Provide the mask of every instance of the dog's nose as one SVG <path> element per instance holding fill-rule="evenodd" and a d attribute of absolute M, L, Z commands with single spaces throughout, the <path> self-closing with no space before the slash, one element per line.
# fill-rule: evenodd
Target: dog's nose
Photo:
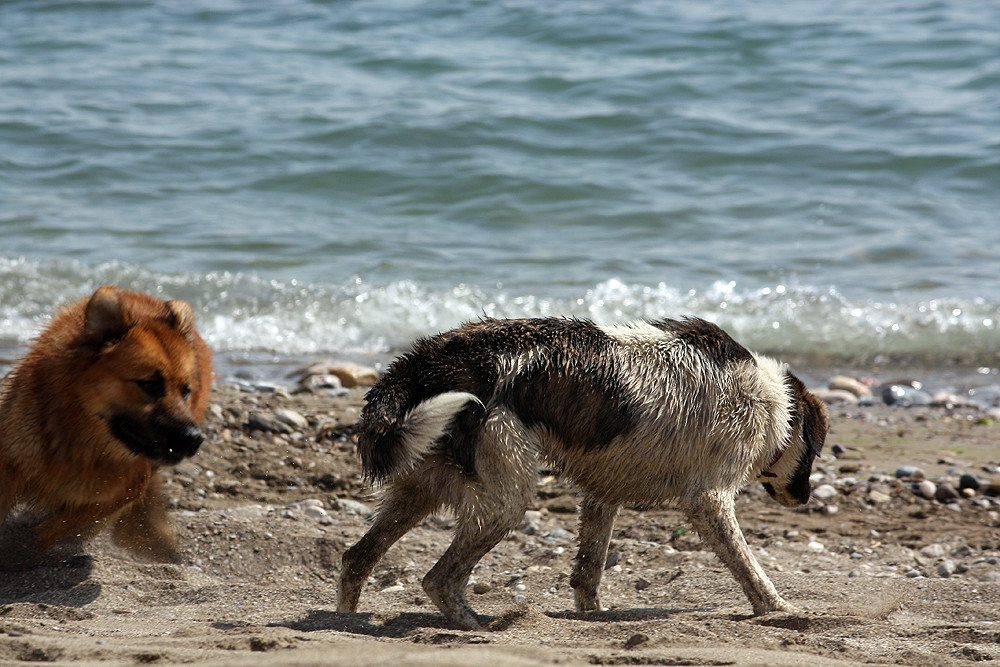
<path fill-rule="evenodd" d="M 197 452 L 201 445 L 204 441 L 204 437 L 201 431 L 195 425 L 190 425 L 185 428 L 181 434 L 181 440 L 183 444 L 183 448 L 187 456 L 190 456 Z"/>

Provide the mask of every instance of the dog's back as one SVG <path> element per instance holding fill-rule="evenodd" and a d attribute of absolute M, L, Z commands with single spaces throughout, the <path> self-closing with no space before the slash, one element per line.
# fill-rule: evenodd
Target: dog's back
<path fill-rule="evenodd" d="M 396 360 L 369 393 L 361 417 L 358 441 L 363 468 L 368 477 L 379 481 L 404 468 L 435 445 L 440 445 L 447 456 L 469 475 L 474 474 L 475 441 L 489 411 L 501 406 L 511 409 L 528 426 L 542 424 L 574 441 L 576 431 L 602 444 L 634 425 L 634 411 L 621 403 L 626 389 L 616 370 L 606 362 L 615 342 L 590 322 L 552 318 L 535 320 L 484 320 L 438 336 L 417 341 L 411 350 Z"/>
<path fill-rule="evenodd" d="M 700 459 L 710 449 L 765 435 L 773 447 L 787 435 L 788 402 L 778 365 L 753 355 L 716 326 L 701 320 L 665 321 L 604 328 L 587 321 L 553 319 L 528 320 L 486 320 L 416 343 L 411 351 L 398 359 L 370 392 L 361 416 L 359 450 L 367 477 L 380 481 L 412 466 L 430 451 L 438 451 L 467 475 L 475 478 L 476 444 L 485 421 L 501 407 L 536 436 L 542 456 L 558 466 L 581 485 L 609 497 L 624 489 L 639 502 L 660 502 L 681 493 L 691 484 L 712 485 L 704 478 L 712 473 L 734 485 L 743 484 L 761 450 L 748 445 L 744 451 L 713 452 L 726 469 L 705 470 Z M 629 470 L 622 461 L 641 462 L 641 469 Z M 647 480 L 644 494 L 634 485 Z"/>

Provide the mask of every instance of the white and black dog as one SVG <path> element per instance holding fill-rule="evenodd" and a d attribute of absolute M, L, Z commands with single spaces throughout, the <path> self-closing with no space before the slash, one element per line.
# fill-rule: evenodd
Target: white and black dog
<path fill-rule="evenodd" d="M 748 351 L 715 325 L 700 319 L 668 320 L 603 327 L 585 320 L 554 319 L 484 320 L 418 342 L 394 362 L 368 394 L 359 425 L 358 446 L 365 476 L 386 488 L 372 528 L 343 555 L 338 606 L 340 612 L 356 612 L 362 586 L 390 546 L 432 512 L 445 505 L 456 513 L 457 527 L 453 542 L 422 582 L 426 592 L 453 625 L 469 630 L 480 626 L 466 599 L 465 588 L 474 565 L 519 523 L 535 495 L 538 468 L 543 462 L 559 469 L 583 490 L 578 553 L 570 582 L 578 611 L 599 610 L 598 589 L 615 518 L 621 506 L 676 503 L 741 584 L 756 614 L 793 609 L 779 595 L 749 549 L 735 516 L 734 499 L 741 487 L 758 478 L 775 500 L 790 508 L 809 500 L 811 464 L 824 444 L 828 421 L 825 406 L 783 365 Z"/>

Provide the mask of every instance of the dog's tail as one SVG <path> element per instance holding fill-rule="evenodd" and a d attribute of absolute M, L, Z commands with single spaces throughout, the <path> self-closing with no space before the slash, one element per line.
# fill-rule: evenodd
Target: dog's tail
<path fill-rule="evenodd" d="M 488 412 L 481 400 L 474 394 L 462 391 L 447 391 L 423 400 L 407 410 L 392 399 L 394 392 L 382 393 L 374 391 L 369 394 L 368 403 L 362 413 L 358 436 L 358 448 L 365 477 L 373 481 L 383 481 L 391 475 L 412 468 L 434 448 L 438 448 L 448 460 L 470 476 L 475 476 L 475 444 Z"/>

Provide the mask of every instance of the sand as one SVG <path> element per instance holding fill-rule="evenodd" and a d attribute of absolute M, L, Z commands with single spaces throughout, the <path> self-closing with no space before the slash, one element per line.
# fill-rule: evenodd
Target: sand
<path fill-rule="evenodd" d="M 195 459 L 162 472 L 186 562 L 174 565 L 143 563 L 99 537 L 81 554 L 25 572 L 0 572 L 0 662 L 88 665 L 163 664 L 222 665 L 851 665 L 855 664 L 962 665 L 1000 658 L 1000 506 L 982 493 L 947 504 L 914 495 L 911 482 L 893 479 L 898 465 L 914 465 L 938 483 L 968 471 L 989 482 L 998 463 L 1000 427 L 971 409 L 860 407 L 834 409 L 828 446 L 817 468 L 838 492 L 794 511 L 780 507 L 755 486 L 738 498 L 738 514 L 751 547 L 783 596 L 803 610 L 755 618 L 736 583 L 675 510 L 624 511 L 616 526 L 601 594 L 608 611 L 577 615 L 568 581 L 574 550 L 578 498 L 570 485 L 547 473 L 540 476 L 537 500 L 525 523 L 486 556 L 474 573 L 469 598 L 486 625 L 482 631 L 464 632 L 451 628 L 422 591 L 419 581 L 450 541 L 451 518 L 431 517 L 396 545 L 378 567 L 362 594 L 358 615 L 334 612 L 340 553 L 364 533 L 373 498 L 360 477 L 351 438 L 364 390 L 337 397 L 251 393 L 220 385 L 206 428 L 209 440 Z M 285 408 L 307 418 L 297 426 L 274 426 L 274 415 Z M 256 425 L 289 431 L 282 434 L 248 428 L 252 414 Z M 838 458 L 830 452 L 835 443 L 844 449 Z"/>

